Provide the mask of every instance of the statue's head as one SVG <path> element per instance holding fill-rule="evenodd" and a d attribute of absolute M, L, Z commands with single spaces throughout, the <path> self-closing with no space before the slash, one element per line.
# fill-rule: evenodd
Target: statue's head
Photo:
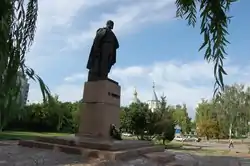
<path fill-rule="evenodd" d="M 108 20 L 106 24 L 106 27 L 110 29 L 113 29 L 114 25 L 114 22 L 112 20 Z"/>

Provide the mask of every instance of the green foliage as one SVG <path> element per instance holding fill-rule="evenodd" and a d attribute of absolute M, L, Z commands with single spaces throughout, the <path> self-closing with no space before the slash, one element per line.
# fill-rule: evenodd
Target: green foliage
<path fill-rule="evenodd" d="M 128 132 L 133 134 L 137 136 L 139 138 L 137 139 L 146 140 L 151 140 L 156 137 L 156 138 L 163 139 L 163 143 L 167 140 L 171 141 L 174 137 L 175 129 L 174 130 L 175 125 L 174 121 L 172 118 L 172 113 L 170 112 L 170 108 L 167 104 L 165 96 L 162 96 L 161 99 L 159 106 L 154 112 L 151 112 L 151 110 L 149 110 L 148 105 L 144 103 L 133 103 L 127 107 L 122 108 L 121 113 L 121 130 L 124 132 Z"/>
<path fill-rule="evenodd" d="M 172 141 L 174 139 L 175 135 L 175 123 L 172 121 L 170 120 L 166 122 L 165 125 L 165 130 L 163 130 L 162 137 L 163 143 L 164 145 L 166 140 L 168 141 Z"/>
<path fill-rule="evenodd" d="M 165 144 L 166 139 L 167 141 L 171 141 L 174 139 L 175 133 L 175 127 L 176 123 L 174 121 L 170 107 L 167 103 L 166 98 L 166 96 L 161 96 L 160 106 L 156 112 L 154 112 L 157 116 L 158 118 L 153 122 L 156 123 L 156 129 L 154 134 L 157 134 L 158 136 L 158 138 L 162 139 L 164 144 Z"/>
<path fill-rule="evenodd" d="M 180 106 L 182 105 L 177 105 L 174 107 L 172 107 L 172 113 L 173 119 L 175 122 L 175 124 L 177 124 L 181 127 L 183 135 L 184 134 L 189 134 L 191 131 L 191 119 L 188 115 L 187 110 L 187 108 L 185 104 L 184 105 Z"/>
<path fill-rule="evenodd" d="M 242 85 L 235 84 L 231 86 L 225 86 L 225 90 L 216 100 L 208 101 L 202 101 L 198 106 L 196 110 L 196 126 L 199 128 L 198 133 L 199 135 L 219 138 L 226 138 L 234 136 L 235 137 L 240 137 L 243 135 L 247 135 L 248 131 L 249 112 L 250 92 L 249 88 L 244 88 L 246 87 Z"/>
<path fill-rule="evenodd" d="M 0 55 L 0 119 L 0 128 L 3 128 L 8 120 L 13 113 L 9 113 L 14 110 L 19 111 L 19 109 L 14 109 L 20 90 L 20 85 L 17 81 L 20 72 L 24 75 L 34 80 L 39 82 L 42 92 L 43 96 L 45 100 L 51 95 L 48 88 L 39 76 L 35 74 L 34 70 L 25 65 L 25 56 L 28 51 L 34 40 L 34 36 L 36 27 L 37 14 L 38 10 L 38 4 L 37 0 L 28 0 L 26 8 L 23 0 L 19 0 L 13 1 L 4 0 L 0 2 Z M 9 112 L 8 118 L 4 116 Z"/>
<path fill-rule="evenodd" d="M 205 49 L 205 53 L 204 57 L 208 62 L 212 61 L 214 65 L 215 87 L 214 94 L 220 94 L 220 89 L 224 91 L 223 75 L 227 74 L 224 69 L 223 60 L 225 59 L 225 55 L 227 55 L 226 51 L 226 47 L 229 42 L 226 38 L 228 34 L 228 25 L 230 22 L 231 17 L 228 16 L 228 13 L 233 2 L 238 1 L 236 0 L 180 0 L 176 0 L 177 11 L 176 13 L 177 17 L 185 18 L 188 22 L 189 25 L 195 26 L 197 18 L 197 9 L 199 9 L 201 24 L 200 27 L 201 31 L 199 32 L 203 35 L 204 39 L 199 51 Z M 199 8 L 198 7 L 199 4 Z"/>
<path fill-rule="evenodd" d="M 133 133 L 131 123 L 131 118 L 130 116 L 132 115 L 129 110 L 128 107 L 123 107 L 121 108 L 120 117 L 120 125 L 121 125 L 120 127 L 122 132 L 124 132 Z"/>
<path fill-rule="evenodd" d="M 146 139 L 145 136 L 148 131 L 149 126 L 151 125 L 150 120 L 150 115 L 151 111 L 149 109 L 147 104 L 143 103 L 133 103 L 128 107 L 127 112 L 128 110 L 127 114 L 130 119 L 130 130 L 133 131 L 134 134 L 138 136 L 139 139 Z"/>
<path fill-rule="evenodd" d="M 208 139 L 213 137 L 218 136 L 219 132 L 217 122 L 217 118 L 216 120 L 213 116 L 213 105 L 207 101 L 203 100 L 202 101 L 198 106 L 196 109 L 196 116 L 195 118 L 197 130 L 198 135 L 201 136 L 205 137 Z"/>
<path fill-rule="evenodd" d="M 51 97 L 50 101 L 44 103 L 34 104 L 29 105 L 24 108 L 25 111 L 22 118 L 17 118 L 13 119 L 8 123 L 7 128 L 8 130 L 12 129 L 13 130 L 38 131 L 43 132 L 47 131 L 54 132 L 69 132 L 74 133 L 76 132 L 78 128 L 79 118 L 78 113 L 79 115 L 79 107 L 81 103 L 79 102 L 72 103 L 70 102 L 62 102 L 58 101 L 58 96 Z"/>

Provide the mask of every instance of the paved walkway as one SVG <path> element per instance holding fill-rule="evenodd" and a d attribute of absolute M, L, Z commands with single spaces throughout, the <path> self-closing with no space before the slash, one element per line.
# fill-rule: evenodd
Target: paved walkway
<path fill-rule="evenodd" d="M 16 145 L 11 145 L 9 146 L 0 146 L 0 166 L 96 166 L 93 162 L 88 161 L 82 157 L 78 155 L 71 155 L 63 153 L 58 152 L 54 152 L 50 150 L 46 150 L 31 148 L 20 147 Z M 167 164 L 170 166 L 177 166 L 176 164 L 180 164 L 178 166 L 235 166 L 239 166 L 239 158 L 231 157 L 217 157 L 213 156 L 209 157 L 205 156 L 199 156 L 183 153 L 176 152 L 176 162 Z M 113 166 L 158 166 L 159 164 L 154 163 L 144 158 L 139 158 L 137 159 L 123 162 L 115 163 L 107 163 L 104 165 Z M 242 166 L 249 166 L 250 160 L 241 158 Z M 98 161 L 101 162 L 103 161 Z"/>

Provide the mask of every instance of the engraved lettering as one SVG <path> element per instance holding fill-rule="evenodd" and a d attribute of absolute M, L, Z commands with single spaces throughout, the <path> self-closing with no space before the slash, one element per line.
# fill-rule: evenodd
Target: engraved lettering
<path fill-rule="evenodd" d="M 120 99 L 120 95 L 115 94 L 110 92 L 108 92 L 108 95 L 114 98 L 119 99 Z"/>

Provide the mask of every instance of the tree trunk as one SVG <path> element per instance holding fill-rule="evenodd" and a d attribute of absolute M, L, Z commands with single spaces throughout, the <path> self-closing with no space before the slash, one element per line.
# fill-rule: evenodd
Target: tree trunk
<path fill-rule="evenodd" d="M 206 134 L 206 138 L 208 142 L 209 140 L 210 139 L 208 134 Z"/>
<path fill-rule="evenodd" d="M 167 145 L 165 144 L 166 140 L 167 139 L 163 139 L 163 145 Z"/>
<path fill-rule="evenodd" d="M 232 137 L 232 123 L 230 123 L 229 130 L 229 139 L 233 138 Z"/>

